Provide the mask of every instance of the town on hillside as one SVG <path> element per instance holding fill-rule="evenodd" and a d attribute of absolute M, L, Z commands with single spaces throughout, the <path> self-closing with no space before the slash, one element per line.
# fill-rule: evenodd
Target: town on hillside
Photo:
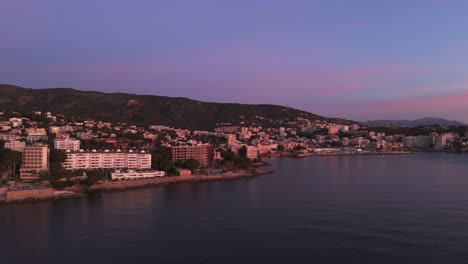
<path fill-rule="evenodd" d="M 391 126 L 370 128 L 356 123 L 348 125 L 331 123 L 324 120 L 311 120 L 299 117 L 282 120 L 266 120 L 261 116 L 255 116 L 256 120 L 234 124 L 230 123 L 221 123 L 212 131 L 193 131 L 155 124 L 147 127 L 141 127 L 127 123 L 113 123 L 102 120 L 87 120 L 56 113 L 37 111 L 29 113 L 6 111 L 0 113 L 0 176 L 1 182 L 0 197 L 10 192 L 47 190 L 68 188 L 77 185 L 93 185 L 106 181 L 126 181 L 140 179 L 178 177 L 186 175 L 215 175 L 242 170 L 251 170 L 256 165 L 262 164 L 262 157 L 277 156 L 305 157 L 319 155 L 353 155 L 396 154 L 418 151 L 468 152 L 468 130 L 465 126 L 456 127 L 424 126 L 412 128 Z M 266 123 L 273 124 L 267 128 L 257 125 Z"/>

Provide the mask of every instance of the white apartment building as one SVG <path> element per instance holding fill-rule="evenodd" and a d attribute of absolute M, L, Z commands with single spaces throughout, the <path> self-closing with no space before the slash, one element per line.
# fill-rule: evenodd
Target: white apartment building
<path fill-rule="evenodd" d="M 435 143 L 435 149 L 440 150 L 444 148 L 447 144 L 453 142 L 453 138 L 452 134 L 448 133 L 441 135 L 437 137 L 436 136 Z"/>
<path fill-rule="evenodd" d="M 57 149 L 63 150 L 78 151 L 80 150 L 80 141 L 75 139 L 70 139 L 66 138 L 68 139 L 56 139 L 54 142 L 54 148 Z"/>
<path fill-rule="evenodd" d="M 15 140 L 11 141 L 9 141 L 5 142 L 4 148 L 19 152 L 23 152 L 26 146 L 26 143 L 21 141 Z"/>
<path fill-rule="evenodd" d="M 67 157 L 63 164 L 63 167 L 68 170 L 86 169 L 151 169 L 151 154 L 143 151 L 141 152 L 135 152 L 131 151 L 127 152 L 123 152 L 119 150 L 115 151 L 106 150 L 104 151 L 95 151 L 97 150 L 87 151 L 80 150 L 78 151 L 67 151 Z"/>
<path fill-rule="evenodd" d="M 115 170 L 117 171 L 111 173 L 111 179 L 114 180 L 121 180 L 142 179 L 147 178 L 164 177 L 166 172 L 162 171 L 156 171 L 158 170 L 152 171 L 136 171 L 132 170 L 126 171 Z"/>

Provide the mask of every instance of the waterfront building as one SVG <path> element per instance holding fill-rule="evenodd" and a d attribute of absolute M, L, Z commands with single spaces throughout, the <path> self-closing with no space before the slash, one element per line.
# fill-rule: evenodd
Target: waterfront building
<path fill-rule="evenodd" d="M 257 149 L 260 155 L 265 154 L 267 154 L 271 152 L 272 150 L 277 149 L 278 145 L 276 144 L 267 144 L 259 143 L 261 144 L 257 144 Z"/>
<path fill-rule="evenodd" d="M 38 173 L 49 169 L 49 161 L 50 151 L 47 145 L 38 144 L 31 146 L 25 146 L 22 157 L 22 166 L 20 170 L 20 179 L 25 181 L 30 180 L 34 180 L 38 179 Z"/>
<path fill-rule="evenodd" d="M 413 136 L 403 137 L 402 140 L 403 145 L 407 148 L 412 148 L 427 149 L 433 146 L 434 144 L 434 138 L 431 136 L 425 136 L 421 135 L 419 136 Z"/>
<path fill-rule="evenodd" d="M 435 144 L 435 149 L 440 150 L 444 149 L 447 144 L 448 143 L 453 142 L 453 137 L 451 134 L 447 133 L 436 137 Z"/>
<path fill-rule="evenodd" d="M 82 169 L 86 170 L 93 169 L 151 169 L 151 154 L 144 151 L 139 152 L 135 152 L 131 150 L 127 152 L 123 152 L 120 150 L 112 151 L 108 150 L 102 151 L 98 151 L 94 150 L 90 151 L 78 150 L 80 151 L 67 151 L 67 157 L 63 164 L 63 167 L 68 170 L 73 170 Z"/>
<path fill-rule="evenodd" d="M 191 158 L 199 160 L 201 166 L 206 166 L 211 164 L 214 159 L 214 146 L 210 144 L 201 144 L 197 145 L 188 146 L 190 145 L 172 146 L 168 147 L 168 150 L 174 163 L 179 162 L 183 162 Z"/>
<path fill-rule="evenodd" d="M 420 135 L 415 137 L 415 147 L 418 148 L 423 149 L 427 149 L 434 145 L 434 138 L 431 136 L 424 136 Z"/>
<path fill-rule="evenodd" d="M 8 149 L 19 152 L 23 152 L 26 146 L 26 143 L 21 141 L 15 140 L 11 141 L 9 141 L 5 142 L 4 147 L 6 149 Z"/>
<path fill-rule="evenodd" d="M 179 172 L 179 176 L 190 176 L 192 174 L 191 170 L 187 169 L 178 169 Z"/>
<path fill-rule="evenodd" d="M 403 137 L 402 141 L 403 145 L 407 148 L 414 148 L 416 144 L 416 138 L 413 136 L 408 136 L 406 137 L 407 136 Z"/>
<path fill-rule="evenodd" d="M 245 146 L 246 148 L 246 157 L 252 160 L 257 159 L 259 154 L 257 147 L 251 146 L 244 144 L 233 144 L 229 146 L 230 150 L 235 153 L 238 154 L 240 149 Z"/>
<path fill-rule="evenodd" d="M 123 180 L 140 179 L 151 178 L 160 177 L 164 177 L 166 172 L 162 171 L 153 170 L 149 171 L 138 171 L 130 170 L 126 171 L 116 170 L 116 171 L 111 173 L 111 179 L 114 180 Z"/>
<path fill-rule="evenodd" d="M 80 142 L 79 140 L 66 138 L 67 139 L 58 139 L 54 140 L 54 147 L 55 149 L 64 150 L 76 151 L 80 150 Z"/>

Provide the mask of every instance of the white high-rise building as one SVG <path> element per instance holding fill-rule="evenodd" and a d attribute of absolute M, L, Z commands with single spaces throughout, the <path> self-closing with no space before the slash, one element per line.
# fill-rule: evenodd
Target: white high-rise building
<path fill-rule="evenodd" d="M 131 151 L 127 152 L 123 152 L 119 150 L 115 151 L 106 150 L 97 152 L 96 150 L 88 151 L 79 150 L 81 151 L 67 151 L 67 157 L 63 164 L 63 167 L 68 170 L 86 169 L 151 169 L 151 154 L 143 151 L 141 152 L 135 152 Z"/>
<path fill-rule="evenodd" d="M 447 133 L 442 135 L 441 135 L 436 138 L 435 143 L 435 149 L 439 150 L 444 149 L 447 144 L 448 143 L 453 142 L 453 138 L 452 134 Z"/>

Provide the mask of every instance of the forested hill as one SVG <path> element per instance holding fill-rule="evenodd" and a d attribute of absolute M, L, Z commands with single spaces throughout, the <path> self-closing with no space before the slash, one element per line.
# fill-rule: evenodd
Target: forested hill
<path fill-rule="evenodd" d="M 327 118 L 303 111 L 283 106 L 261 104 L 257 105 L 243 104 L 202 102 L 185 98 L 178 98 L 149 95 L 140 95 L 121 93 L 107 93 L 91 91 L 84 91 L 67 88 L 31 89 L 9 85 L 0 85 L 0 111 L 12 110 L 22 112 L 29 112 L 34 110 L 49 111 L 55 114 L 63 114 L 85 119 L 97 119 L 105 121 L 134 123 L 140 125 L 148 125 L 155 124 L 192 129 L 212 129 L 219 123 L 223 122 L 237 124 L 242 121 L 248 124 L 256 121 L 260 126 L 262 118 L 269 120 L 288 120 L 300 117 L 312 120 L 318 119 L 341 123 L 351 123 L 347 120 Z"/>

